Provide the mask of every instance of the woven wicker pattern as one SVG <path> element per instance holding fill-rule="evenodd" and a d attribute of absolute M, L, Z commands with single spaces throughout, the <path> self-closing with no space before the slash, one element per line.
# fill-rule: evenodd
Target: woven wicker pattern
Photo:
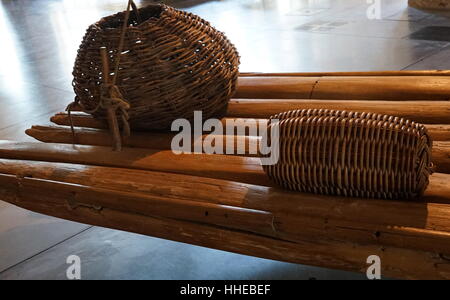
<path fill-rule="evenodd" d="M 279 126 L 280 132 L 280 158 L 277 164 L 264 167 L 269 177 L 284 188 L 303 192 L 371 198 L 398 199 L 407 199 L 421 196 L 429 183 L 429 176 L 432 172 L 431 157 L 432 142 L 424 126 L 401 118 L 377 114 L 327 110 L 299 110 L 281 113 L 270 118 L 281 120 L 270 127 Z"/>
<path fill-rule="evenodd" d="M 204 118 L 221 117 L 226 110 L 228 101 L 234 92 L 238 75 L 239 56 L 235 48 L 223 34 L 210 26 L 208 22 L 195 15 L 163 5 L 155 4 L 133 11 L 130 15 L 117 77 L 117 84 L 125 100 L 130 104 L 129 117 L 131 129 L 168 129 L 174 119 L 181 118 L 192 120 L 194 110 L 202 110 Z M 102 78 L 102 68 L 99 48 L 107 47 L 110 60 L 109 64 L 113 66 L 118 56 L 119 43 L 125 12 L 121 12 L 104 18 L 89 27 L 78 51 L 73 73 L 73 84 L 77 102 L 87 111 L 96 111 L 93 116 L 104 116 L 104 109 L 95 110 L 99 106 Z"/>

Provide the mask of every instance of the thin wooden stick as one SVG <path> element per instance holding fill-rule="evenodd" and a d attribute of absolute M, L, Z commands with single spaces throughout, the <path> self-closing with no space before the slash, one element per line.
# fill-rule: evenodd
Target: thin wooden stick
<path fill-rule="evenodd" d="M 100 49 L 100 53 L 102 65 L 102 77 L 103 83 L 107 85 L 108 84 L 110 83 L 110 79 L 109 75 L 110 75 L 109 61 L 108 56 L 108 52 L 106 47 L 101 47 Z"/>
<path fill-rule="evenodd" d="M 107 119 L 112 136 L 113 148 L 116 151 L 121 151 L 122 145 L 120 131 L 117 119 L 116 110 L 110 103 L 106 108 Z M 103 81 L 107 89 L 108 94 L 112 92 L 109 89 L 110 82 L 109 77 L 109 62 L 107 54 L 107 49 L 103 46 L 100 51 L 102 63 L 102 67 Z M 111 94 L 106 96 L 111 97 Z"/>
<path fill-rule="evenodd" d="M 97 129 L 107 129 L 108 125 L 106 120 L 99 118 L 95 118 L 88 114 L 82 113 L 71 113 L 71 117 L 73 122 L 73 125 L 77 127 L 83 127 Z M 50 118 L 50 121 L 55 124 L 60 125 L 66 126 L 70 126 L 70 119 L 68 114 L 64 112 L 56 114 Z"/>

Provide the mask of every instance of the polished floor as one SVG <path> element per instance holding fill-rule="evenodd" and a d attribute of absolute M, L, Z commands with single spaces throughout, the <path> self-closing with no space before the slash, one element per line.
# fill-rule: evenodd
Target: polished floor
<path fill-rule="evenodd" d="M 335 71 L 425 69 L 450 69 L 450 40 L 446 33 L 450 27 L 450 14 L 421 11 L 407 7 L 407 0 L 381 0 L 376 7 L 364 0 L 231 0 L 213 1 L 177 0 L 164 2 L 200 15 L 226 34 L 239 49 L 241 56 L 241 71 L 287 72 L 292 71 Z M 82 279 L 365 279 L 364 275 L 254 258 L 112 230 L 79 224 L 37 214 L 20 209 L 0 201 L 0 279 L 66 279 L 67 256 L 78 255 L 82 260 Z M 124 8 L 126 0 L 0 0 L 0 139 L 31 140 L 22 132 L 31 125 L 48 123 L 49 116 L 64 109 L 73 97 L 71 85 L 71 70 L 78 45 L 88 25 L 102 17 Z M 141 6 L 152 1 L 135 1 Z"/>

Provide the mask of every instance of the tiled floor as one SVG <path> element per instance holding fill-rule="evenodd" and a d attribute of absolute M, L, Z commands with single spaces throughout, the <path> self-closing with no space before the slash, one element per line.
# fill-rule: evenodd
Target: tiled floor
<path fill-rule="evenodd" d="M 450 45 L 442 30 L 422 37 L 414 33 L 429 26 L 450 27 L 450 15 L 443 13 L 431 13 L 409 8 L 406 0 L 380 0 L 379 10 L 373 10 L 367 0 L 227 0 L 217 1 L 164 1 L 200 15 L 226 34 L 235 43 L 241 54 L 241 71 L 285 72 L 290 71 L 329 71 L 423 69 L 450 69 Z M 276 279 L 363 279 L 364 275 L 265 260 L 127 233 L 69 222 L 29 212 L 0 201 L 0 279 L 28 279 L 32 278 L 65 279 L 66 257 L 73 254 L 80 255 L 82 262 L 82 278 L 87 279 Z M 87 26 L 101 17 L 123 9 L 126 0 L 96 0 L 88 1 L 66 0 L 0 0 L 0 139 L 28 140 L 23 131 L 33 124 L 47 123 L 50 115 L 65 108 L 74 96 L 71 87 L 71 70 L 78 45 Z M 140 6 L 152 1 L 136 1 Z M 381 19 L 368 19 L 368 11 L 371 18 L 378 15 Z"/>

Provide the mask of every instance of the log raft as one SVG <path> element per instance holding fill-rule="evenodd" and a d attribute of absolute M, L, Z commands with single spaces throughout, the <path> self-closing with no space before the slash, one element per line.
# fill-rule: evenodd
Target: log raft
<path fill-rule="evenodd" d="M 383 276 L 410 279 L 450 279 L 450 124 L 448 99 L 450 82 L 449 71 L 409 71 L 405 72 L 285 74 L 241 74 L 238 90 L 231 102 L 224 123 L 229 120 L 243 125 L 250 118 L 263 120 L 276 113 L 291 109 L 316 108 L 367 111 L 394 115 L 425 123 L 433 139 L 433 160 L 436 170 L 423 197 L 414 201 L 363 199 L 297 193 L 281 189 L 268 180 L 257 158 L 246 150 L 260 142 L 257 135 L 245 136 L 233 135 L 215 136 L 226 143 L 231 137 L 235 144 L 242 140 L 245 151 L 241 155 L 175 154 L 169 150 L 173 134 L 158 132 L 135 132 L 123 142 L 125 147 L 121 153 L 111 151 L 111 139 L 105 122 L 79 112 L 73 113 L 76 137 L 74 145 L 67 113 L 56 114 L 51 121 L 59 126 L 35 126 L 27 130 L 28 134 L 46 143 L 0 142 L 0 199 L 30 210 L 66 219 L 259 257 L 366 273 L 367 256 L 380 255 Z"/>

